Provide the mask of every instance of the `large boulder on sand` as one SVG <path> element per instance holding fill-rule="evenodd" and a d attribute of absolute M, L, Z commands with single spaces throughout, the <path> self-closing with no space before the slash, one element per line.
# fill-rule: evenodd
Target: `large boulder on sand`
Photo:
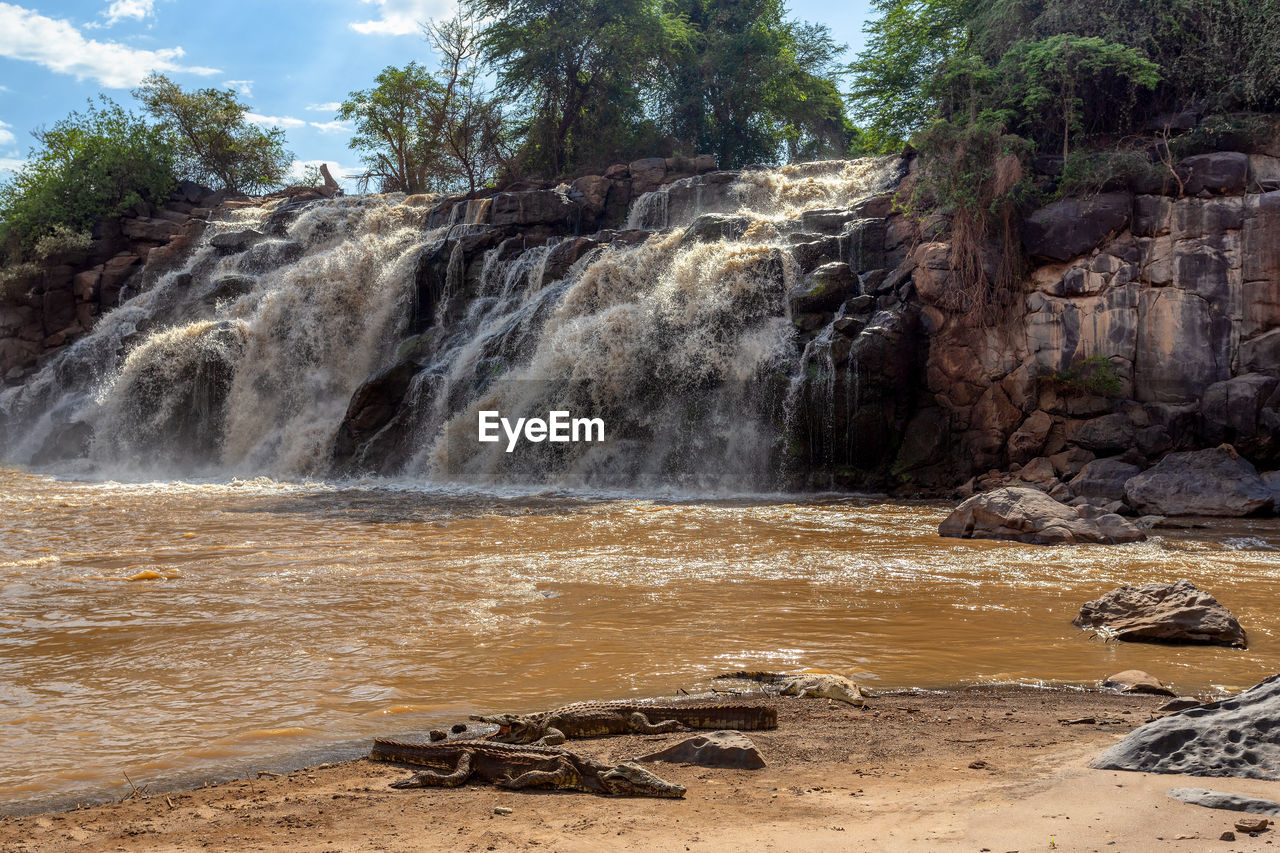
<path fill-rule="evenodd" d="M 1198 589 L 1191 582 L 1183 580 L 1173 584 L 1156 583 L 1139 586 L 1123 586 L 1085 604 L 1073 622 L 1076 627 L 1095 630 L 1111 638 L 1130 641 L 1220 645 L 1242 647 L 1247 646 L 1247 638 L 1236 617 L 1211 595 Z"/>
<path fill-rule="evenodd" d="M 1194 451 L 1171 453 L 1154 466 L 1128 480 L 1125 486 L 1125 501 L 1142 515 L 1152 514 L 1168 516 L 1195 515 L 1239 517 L 1272 510 L 1274 503 L 1273 493 L 1263 482 L 1253 465 L 1238 455 L 1230 445 L 1222 445 L 1216 448 Z"/>
<path fill-rule="evenodd" d="M 1145 540 L 1145 533 L 1114 513 L 1100 513 L 1088 507 L 1075 508 L 1062 503 L 1034 488 L 1012 486 L 998 489 L 971 497 L 959 505 L 939 526 L 939 534 L 947 537 L 1004 539 L 1036 544 L 1121 543 Z"/>
<path fill-rule="evenodd" d="M 1232 777 L 1280 780 L 1280 676 L 1274 676 L 1254 687 L 1228 699 L 1197 706 L 1150 722 L 1133 731 L 1091 763 L 1093 768 L 1158 773 L 1175 773 L 1207 777 Z"/>
<path fill-rule="evenodd" d="M 648 762 L 660 761 L 730 769 L 762 769 L 766 764 L 753 742 L 737 731 L 716 731 L 703 735 L 699 735 L 658 751 L 639 757 L 637 761 Z"/>

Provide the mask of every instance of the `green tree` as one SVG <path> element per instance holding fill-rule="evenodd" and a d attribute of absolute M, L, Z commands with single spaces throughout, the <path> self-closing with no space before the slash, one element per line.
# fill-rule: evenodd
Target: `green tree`
<path fill-rule="evenodd" d="M 1122 130 L 1126 128 L 1139 88 L 1154 89 L 1160 80 L 1159 67 L 1134 49 L 1095 37 L 1081 37 L 1064 33 L 1040 41 L 1015 43 L 1002 59 L 1000 79 L 1006 81 L 1005 106 L 1010 116 L 1032 136 L 1043 139 L 1060 134 L 1063 157 L 1069 155 L 1071 134 L 1083 131 L 1087 117 L 1095 130 Z"/>
<path fill-rule="evenodd" d="M 854 135 L 832 76 L 834 59 L 845 49 L 834 42 L 827 27 L 790 21 L 782 0 L 669 0 L 668 12 L 687 21 L 692 35 L 686 48 L 679 53 L 654 100 L 669 112 L 670 134 L 692 153 L 713 153 L 724 167 L 736 167 L 755 162 L 776 162 L 781 155 L 791 159 L 844 155 Z"/>
<path fill-rule="evenodd" d="M 975 3 L 971 0 L 873 0 L 873 9 L 880 14 L 866 23 L 867 46 L 850 65 L 851 81 L 850 99 L 855 119 L 865 128 L 869 146 L 880 151 L 899 149 L 913 135 L 939 116 L 938 93 L 935 86 L 939 74 L 947 63 L 963 53 L 970 40 L 970 20 Z"/>
<path fill-rule="evenodd" d="M 445 162 L 443 152 L 436 144 L 439 126 L 433 122 L 438 116 L 437 106 L 445 93 L 433 74 L 415 61 L 402 68 L 387 67 L 376 77 L 373 88 L 351 92 L 338 111 L 338 119 L 354 122 L 355 132 L 348 145 L 360 153 L 366 171 L 357 179 L 362 192 L 374 183 L 381 192 L 419 193 L 441 188 Z"/>
<path fill-rule="evenodd" d="M 507 121 L 499 99 L 484 84 L 482 73 L 482 31 L 463 9 L 452 18 L 432 23 L 423 28 L 427 39 L 440 57 L 440 69 L 435 73 L 443 91 L 435 110 L 435 125 L 450 159 L 455 180 L 473 192 L 493 179 L 498 169 L 510 162 L 511 156 Z"/>
<path fill-rule="evenodd" d="M 658 0 L 468 0 L 467 7 L 477 19 L 490 21 L 481 34 L 485 60 L 497 76 L 500 92 L 517 110 L 523 142 L 518 157 L 521 171 L 553 177 L 655 151 L 658 141 L 657 125 L 646 113 L 645 97 L 690 38 L 687 24 L 677 15 L 663 9 Z"/>
<path fill-rule="evenodd" d="M 0 186 L 0 244 L 8 261 L 18 260 L 54 233 L 84 233 L 101 217 L 117 215 L 141 203 L 163 200 L 175 184 L 175 150 L 166 134 L 104 96 L 81 111 L 74 111 L 51 127 L 33 132 L 37 142 L 11 180 Z"/>
<path fill-rule="evenodd" d="M 288 172 L 294 155 L 284 148 L 284 132 L 279 128 L 262 129 L 247 121 L 248 107 L 240 102 L 234 90 L 206 88 L 188 92 L 164 75 L 153 73 L 133 93 L 163 131 L 169 134 L 177 151 L 179 172 L 182 176 L 234 192 L 253 192 L 269 189 L 280 184 Z"/>

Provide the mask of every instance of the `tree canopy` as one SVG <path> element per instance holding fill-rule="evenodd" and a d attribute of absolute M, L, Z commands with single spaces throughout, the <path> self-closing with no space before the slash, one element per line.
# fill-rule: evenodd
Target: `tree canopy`
<path fill-rule="evenodd" d="M 153 73 L 132 93 L 170 138 L 176 151 L 179 171 L 184 177 L 231 192 L 253 192 L 269 189 L 280 184 L 288 172 L 294 156 L 284 148 L 284 131 L 277 127 L 262 129 L 247 121 L 248 107 L 240 102 L 235 90 L 210 88 L 187 91 L 164 75 Z"/>
<path fill-rule="evenodd" d="M 1043 149 L 1068 151 L 1072 135 L 1115 137 L 1138 130 L 1162 115 L 1193 107 L 1210 112 L 1280 110 L 1280 0 L 989 0 L 875 0 L 876 17 L 867 24 L 868 46 L 850 65 L 852 109 L 877 147 L 885 151 L 899 146 L 934 121 L 999 124 L 1025 135 Z"/>
<path fill-rule="evenodd" d="M 424 25 L 423 33 L 438 55 L 440 65 L 434 72 L 414 61 L 401 68 L 389 66 L 378 75 L 371 88 L 351 92 L 338 111 L 338 119 L 354 122 L 356 130 L 348 145 L 359 152 L 366 171 L 358 178 L 363 189 L 375 184 L 380 191 L 415 193 L 452 189 L 462 185 L 473 191 L 491 181 L 498 167 L 507 159 L 507 121 L 499 101 L 485 86 L 480 62 L 482 34 L 468 14 L 462 12 L 449 19 Z"/>
<path fill-rule="evenodd" d="M 435 72 L 417 64 L 385 69 L 370 89 L 352 92 L 338 116 L 357 123 L 352 144 L 366 164 L 365 180 L 387 190 L 475 189 L 498 174 L 552 178 L 580 174 L 644 156 L 712 153 L 724 167 L 844 155 L 860 150 L 859 132 L 849 122 L 839 89 L 837 60 L 845 48 L 835 43 L 826 27 L 789 19 L 783 0 L 465 0 L 459 17 L 424 28 L 440 62 Z M 491 76 L 494 92 L 483 84 Z"/>
<path fill-rule="evenodd" d="M 9 259 L 17 258 L 60 228 L 76 232 L 86 231 L 100 217 L 120 214 L 133 206 L 165 197 L 175 183 L 175 150 L 169 135 L 104 96 L 90 102 L 83 111 L 74 111 L 51 127 L 35 131 L 36 144 L 30 151 L 25 163 L 8 182 L 0 185 L 0 245 Z"/>

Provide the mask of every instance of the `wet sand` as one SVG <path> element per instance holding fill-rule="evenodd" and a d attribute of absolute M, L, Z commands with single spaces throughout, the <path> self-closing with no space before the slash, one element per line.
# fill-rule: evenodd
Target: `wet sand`
<path fill-rule="evenodd" d="M 407 774 L 403 767 L 361 760 L 325 765 L 275 777 L 251 778 L 178 793 L 149 792 L 128 800 L 73 811 L 0 819 L 0 851 L 108 850 L 495 851 L 516 850 L 595 851 L 851 850 L 1092 851 L 1268 850 L 1272 833 L 1220 842 L 1238 815 L 1178 803 L 1164 796 L 1171 787 L 1190 785 L 1270 798 L 1280 797 L 1280 783 L 1097 771 L 1086 766 L 1097 753 L 1149 718 L 1164 698 L 1078 691 L 986 686 L 925 693 L 884 693 L 861 709 L 825 700 L 766 697 L 778 710 L 778 730 L 748 733 L 769 765 L 759 771 L 734 771 L 654 763 L 655 772 L 688 788 L 685 800 L 615 799 L 561 792 L 519 793 L 473 784 L 460 789 L 392 790 L 386 784 Z M 672 734 L 573 741 L 572 748 L 603 760 L 619 761 L 655 750 L 689 735 Z M 1091 716 L 1095 724 L 1064 724 Z"/>

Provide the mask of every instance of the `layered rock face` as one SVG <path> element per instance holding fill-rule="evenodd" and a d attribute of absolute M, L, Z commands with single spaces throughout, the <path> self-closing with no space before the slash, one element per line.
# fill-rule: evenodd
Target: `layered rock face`
<path fill-rule="evenodd" d="M 1179 167 L 1186 193 L 1179 197 L 1118 192 L 1056 202 L 1029 215 L 1022 240 L 1035 265 L 1027 277 L 1021 308 L 991 329 L 942 308 L 940 296 L 950 286 L 947 243 L 924 243 L 914 251 L 916 294 L 929 321 L 926 384 L 936 410 L 906 442 L 931 444 L 936 464 L 899 467 L 902 481 L 939 489 L 975 477 L 969 488 L 980 489 L 1015 480 L 1031 483 L 1063 500 L 1127 501 L 1125 482 L 1171 451 L 1188 451 L 1227 443 L 1263 471 L 1280 463 L 1280 196 L 1275 178 L 1280 159 L 1229 152 L 1189 159 Z M 1211 512 L 1211 501 L 1164 510 L 1144 499 L 1141 484 L 1132 496 L 1146 511 Z M 1224 515 L 1267 510 L 1252 491 Z"/>
<path fill-rule="evenodd" d="M 207 211 L 182 198 L 116 226 L 127 245 L 100 238 L 91 256 L 49 267 L 27 306 L 0 311 L 0 358 L 11 387 L 5 411 L 18 435 L 50 408 L 67 436 L 29 442 L 50 449 L 85 447 L 97 410 L 84 388 L 118 373 L 131 351 L 172 323 L 243 321 L 253 328 L 243 354 L 218 337 L 220 366 L 193 372 L 229 401 L 226 435 L 183 434 L 214 466 L 306 440 L 280 473 L 445 475 L 483 480 L 501 463 L 527 481 L 677 483 L 695 462 L 734 480 L 723 488 L 866 488 L 965 495 L 1006 486 L 1044 491 L 1086 523 L 1113 512 L 1238 514 L 1271 512 L 1280 483 L 1280 188 L 1280 159 L 1226 153 L 1190 159 L 1159 193 L 1113 192 L 1051 204 L 1027 216 L 1022 240 L 1033 263 L 1000 320 L 958 307 L 945 215 L 911 222 L 895 206 L 894 191 L 914 168 L 910 158 L 803 164 L 772 170 L 719 171 L 709 157 L 642 160 L 559 185 L 527 184 L 488 194 L 325 200 L 321 195 L 224 203 L 206 226 Z M 617 443 L 593 456 L 465 458 L 463 420 L 480 403 L 514 409 L 569 403 L 618 424 Z M 64 360 L 58 352 L 116 302 L 127 278 L 133 300 L 99 342 Z M 361 347 L 347 356 L 313 328 L 341 329 Z M 376 296 L 378 329 L 350 312 Z M 80 403 L 64 406 L 72 373 L 81 374 Z M 285 376 L 315 384 L 305 405 Z M 272 426 L 268 391 L 289 400 Z M 278 302 L 290 304 L 291 317 L 268 312 Z M 321 419 L 303 429 L 298 411 Z"/>
<path fill-rule="evenodd" d="M 91 330 L 101 315 L 118 306 L 124 286 L 147 265 L 153 272 L 177 261 L 194 245 L 213 209 L 223 200 L 223 195 L 189 182 L 182 182 L 162 206 L 141 205 L 124 218 L 100 221 L 94 229 L 89 247 L 48 258 L 36 275 L 12 288 L 20 297 L 10 304 L 0 305 L 0 380 L 9 385 L 23 381 L 42 361 Z"/>

